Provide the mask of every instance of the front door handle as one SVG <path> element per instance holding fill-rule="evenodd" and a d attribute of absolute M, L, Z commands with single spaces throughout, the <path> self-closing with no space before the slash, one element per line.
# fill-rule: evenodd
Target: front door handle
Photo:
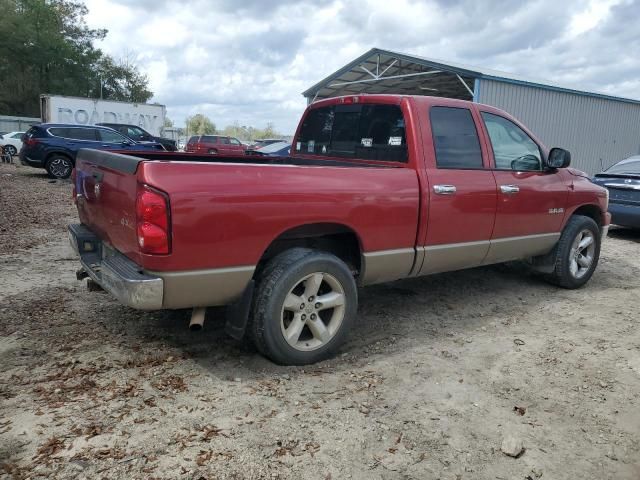
<path fill-rule="evenodd" d="M 436 194 L 447 195 L 451 195 L 456 193 L 456 187 L 453 185 L 435 185 L 434 184 L 433 189 Z"/>
<path fill-rule="evenodd" d="M 501 185 L 500 188 L 501 192 L 505 194 L 515 194 L 519 192 L 520 190 L 518 186 L 514 185 Z"/>

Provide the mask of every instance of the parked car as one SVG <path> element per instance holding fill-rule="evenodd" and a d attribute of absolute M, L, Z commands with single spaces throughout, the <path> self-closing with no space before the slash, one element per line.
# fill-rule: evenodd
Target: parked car
<path fill-rule="evenodd" d="M 160 144 L 168 151 L 177 151 L 177 144 L 175 140 L 173 140 L 161 137 L 155 136 L 145 130 L 139 126 L 129 124 L 107 123 L 97 123 L 98 126 L 105 126 L 113 129 L 139 143 L 146 142 L 155 142 Z"/>
<path fill-rule="evenodd" d="M 291 143 L 287 142 L 277 142 L 255 149 L 247 149 L 245 153 L 249 155 L 255 155 L 278 156 L 289 156 L 291 149 Z"/>
<path fill-rule="evenodd" d="M 609 211 L 612 217 L 611 221 L 615 224 L 636 229 L 640 227 L 640 155 L 630 157 L 617 163 L 600 173 L 595 175 L 593 182 L 608 189 L 610 197 L 609 206 Z"/>
<path fill-rule="evenodd" d="M 274 143 L 282 142 L 284 140 L 280 139 L 258 139 L 260 140 L 255 140 L 251 143 L 249 148 L 254 150 Z"/>
<path fill-rule="evenodd" d="M 25 132 L 9 132 L 2 136 L 0 140 L 0 144 L 3 148 L 5 153 L 14 156 L 19 152 L 22 146 L 22 138 Z"/>
<path fill-rule="evenodd" d="M 68 178 L 74 166 L 78 150 L 85 148 L 122 151 L 164 150 L 161 144 L 154 142 L 137 142 L 108 127 L 45 123 L 31 127 L 24 136 L 23 146 L 20 151 L 20 160 L 23 165 L 46 169 L 47 173 L 53 178 Z"/>
<path fill-rule="evenodd" d="M 199 136 L 191 136 L 185 148 L 185 151 L 191 153 L 223 155 L 240 155 L 244 154 L 246 147 L 237 139 L 232 137 L 217 135 L 203 135 Z"/>
<path fill-rule="evenodd" d="M 192 323 L 201 326 L 206 306 L 229 305 L 226 329 L 235 338 L 250 337 L 262 353 L 281 364 L 307 364 L 329 357 L 342 344 L 355 320 L 359 286 L 524 258 L 551 283 L 570 289 L 581 287 L 590 279 L 598 263 L 601 241 L 609 226 L 607 190 L 591 183 L 585 173 L 569 168 L 570 153 L 560 148 L 548 150 L 524 125 L 497 108 L 460 100 L 421 96 L 367 95 L 324 99 L 308 106 L 295 135 L 291 155 L 278 164 L 266 156 L 195 157 L 191 154 L 147 152 L 130 156 L 82 149 L 78 157 L 74 195 L 81 223 L 69 227 L 71 243 L 80 256 L 79 279 L 88 276 L 126 305 L 143 310 L 194 308 Z"/>

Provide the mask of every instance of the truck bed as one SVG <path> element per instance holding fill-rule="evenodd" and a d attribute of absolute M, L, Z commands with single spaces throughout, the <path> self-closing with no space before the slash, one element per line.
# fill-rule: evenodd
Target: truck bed
<path fill-rule="evenodd" d="M 379 162 L 314 159 L 296 157 L 230 156 L 197 155 L 171 152 L 142 152 L 136 156 L 93 150 L 80 150 L 76 164 L 77 205 L 81 222 L 104 241 L 148 271 L 178 271 L 255 265 L 272 242 L 293 229 L 311 225 L 334 225 L 344 230 L 360 233 L 363 252 L 373 252 L 414 247 L 417 233 L 420 191 L 416 171 L 404 164 L 388 165 Z M 147 185 L 165 194 L 170 205 L 171 251 L 168 255 L 150 255 L 139 252 L 136 234 L 136 194 L 141 185 Z"/>

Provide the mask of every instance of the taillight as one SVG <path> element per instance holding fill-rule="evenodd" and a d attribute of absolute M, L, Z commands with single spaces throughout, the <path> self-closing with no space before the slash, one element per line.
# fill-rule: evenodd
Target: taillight
<path fill-rule="evenodd" d="M 40 141 L 36 138 L 29 138 L 24 141 L 24 144 L 31 147 L 32 146 L 36 145 Z"/>
<path fill-rule="evenodd" d="M 146 185 L 139 185 L 137 193 L 136 205 L 137 227 L 137 236 L 138 242 L 141 252 L 151 254 L 168 254 L 170 250 L 169 225 L 169 205 L 166 195 Z"/>

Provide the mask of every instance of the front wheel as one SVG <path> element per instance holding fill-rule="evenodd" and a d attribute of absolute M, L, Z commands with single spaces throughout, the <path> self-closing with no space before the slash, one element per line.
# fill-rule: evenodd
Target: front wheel
<path fill-rule="evenodd" d="M 259 278 L 253 306 L 252 319 L 249 332 L 259 351 L 278 364 L 289 365 L 299 365 L 310 364 L 330 357 L 344 341 L 356 315 L 357 305 L 357 289 L 351 272 L 345 263 L 333 255 L 308 249 L 295 248 L 273 258 L 265 268 Z"/>
<path fill-rule="evenodd" d="M 547 278 L 550 282 L 567 289 L 574 289 L 583 286 L 592 276 L 596 268 L 599 258 L 601 243 L 601 234 L 598 225 L 590 217 L 579 215 L 574 215 L 570 219 L 564 229 L 555 250 L 555 263 L 554 270 Z"/>

